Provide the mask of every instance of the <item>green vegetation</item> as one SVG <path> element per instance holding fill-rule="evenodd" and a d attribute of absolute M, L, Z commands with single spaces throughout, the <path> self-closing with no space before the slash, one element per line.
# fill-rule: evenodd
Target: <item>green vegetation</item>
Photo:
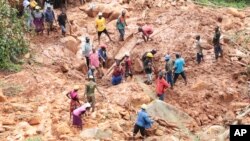
<path fill-rule="evenodd" d="M 37 136 L 33 137 L 30 137 L 25 140 L 26 141 L 42 141 L 41 137 Z"/>
<path fill-rule="evenodd" d="M 244 8 L 250 5 L 250 0 L 195 0 L 195 1 L 207 4 L 222 6 L 227 7 L 243 8 Z"/>
<path fill-rule="evenodd" d="M 18 64 L 20 64 L 19 58 L 24 54 L 27 52 L 27 46 L 28 46 L 24 38 L 24 27 L 23 20 L 18 18 L 17 15 L 17 10 L 14 8 L 10 7 L 10 6 L 6 0 L 0 0 L 0 51 L 0 69 L 3 70 L 14 71 L 18 71 L 20 67 L 19 66 Z"/>

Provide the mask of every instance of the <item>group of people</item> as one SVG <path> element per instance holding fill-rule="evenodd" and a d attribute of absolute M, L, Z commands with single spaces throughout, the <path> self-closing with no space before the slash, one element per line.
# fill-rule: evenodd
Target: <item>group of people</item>
<path fill-rule="evenodd" d="M 98 49 L 92 47 L 89 36 L 85 38 L 85 42 L 82 46 L 82 53 L 85 58 L 88 69 L 87 75 L 89 80 L 89 82 L 85 84 L 84 103 L 81 104 L 78 94 L 79 86 L 74 86 L 73 90 L 65 94 L 71 100 L 70 105 L 70 118 L 73 124 L 74 125 L 82 129 L 83 122 L 81 116 L 87 113 L 92 109 L 93 113 L 95 110 L 95 89 L 105 98 L 105 96 L 99 89 L 95 80 L 104 76 L 103 68 L 107 68 L 108 56 L 107 51 L 109 47 L 105 44 L 101 43 L 101 36 L 103 32 L 112 42 L 112 40 L 106 27 L 106 21 L 102 13 L 100 12 L 95 20 L 95 24 L 97 32 L 98 42 Z M 160 100 L 164 100 L 166 88 L 173 88 L 180 74 L 187 85 L 187 79 L 184 69 L 185 61 L 178 52 L 175 55 L 175 60 L 168 54 L 164 56 L 165 62 L 165 68 L 159 72 L 156 78 L 156 95 Z M 53 30 L 53 24 L 56 20 L 53 9 L 53 5 L 50 0 L 45 1 L 44 11 L 42 11 L 40 6 L 33 0 L 24 0 L 23 4 L 25 11 L 27 29 L 30 30 L 33 25 L 35 26 L 35 31 L 38 33 L 43 32 L 44 28 L 44 23 L 46 23 L 48 34 Z M 116 64 L 113 69 L 111 81 L 112 85 L 117 85 L 121 83 L 124 77 L 125 81 L 129 77 L 133 77 L 132 65 L 133 63 L 128 51 L 121 60 L 116 60 Z M 133 131 L 133 138 L 139 130 L 144 139 L 146 129 L 151 127 L 153 121 L 146 112 L 147 107 L 144 103 L 141 107 L 141 111 L 138 112 L 138 116 Z M 151 85 L 153 82 L 153 74 L 155 65 L 154 57 L 157 52 L 158 51 L 154 49 L 149 52 L 145 52 L 142 56 L 141 60 L 143 65 L 143 70 L 147 77 L 146 84 Z M 125 30 L 127 25 L 126 20 L 126 11 L 122 10 L 121 14 L 117 20 L 116 25 L 119 35 L 119 41 L 125 41 Z M 221 34 L 219 27 L 215 27 L 215 34 L 213 39 L 215 58 L 218 59 L 218 57 L 223 55 L 220 43 Z M 149 41 L 150 37 L 153 33 L 153 26 L 145 25 L 138 27 L 138 33 L 142 33 L 142 37 L 145 42 Z M 196 59 L 199 65 L 203 60 L 203 48 L 201 44 L 201 38 L 198 34 L 195 39 L 195 46 L 197 58 Z M 64 8 L 61 13 L 57 18 L 57 19 L 62 31 L 62 35 L 66 36 L 66 23 L 69 24 L 65 10 Z"/>
<path fill-rule="evenodd" d="M 53 10 L 53 2 L 50 0 L 45 0 L 44 5 L 44 10 L 41 9 L 41 8 L 35 0 L 24 0 L 23 3 L 24 11 L 24 15 L 26 27 L 26 28 L 29 32 L 34 27 L 36 33 L 38 34 L 41 33 L 42 35 L 45 28 L 47 29 L 47 34 L 49 35 L 51 31 L 53 31 L 54 28 L 53 27 L 54 22 L 57 23 L 56 20 L 55 14 Z M 65 14 L 65 10 L 63 7 L 61 14 L 59 14 L 57 18 L 58 24 L 61 28 L 62 32 L 62 35 L 65 36 L 66 34 L 66 23 L 69 23 L 67 17 L 66 12 Z"/>

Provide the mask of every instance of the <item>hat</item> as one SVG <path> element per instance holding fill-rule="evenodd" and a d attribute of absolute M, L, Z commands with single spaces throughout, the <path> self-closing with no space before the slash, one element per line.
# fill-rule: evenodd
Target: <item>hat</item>
<path fill-rule="evenodd" d="M 79 88 L 79 86 L 78 85 L 74 85 L 73 89 L 74 87 L 74 90 L 78 90 Z"/>
<path fill-rule="evenodd" d="M 147 57 L 152 58 L 153 58 L 153 54 L 150 52 L 146 54 Z"/>
<path fill-rule="evenodd" d="M 165 58 L 165 60 L 169 60 L 171 58 L 170 55 L 166 55 Z"/>
<path fill-rule="evenodd" d="M 103 15 L 101 11 L 100 13 L 99 11 L 98 16 L 102 16 Z"/>
<path fill-rule="evenodd" d="M 38 10 L 40 9 L 40 6 L 36 6 L 35 9 Z"/>
<path fill-rule="evenodd" d="M 93 79 L 94 78 L 92 74 L 91 76 L 90 74 L 89 79 Z"/>
<path fill-rule="evenodd" d="M 147 107 L 147 105 L 146 104 L 142 104 L 141 106 L 142 107 L 140 108 L 145 110 Z"/>

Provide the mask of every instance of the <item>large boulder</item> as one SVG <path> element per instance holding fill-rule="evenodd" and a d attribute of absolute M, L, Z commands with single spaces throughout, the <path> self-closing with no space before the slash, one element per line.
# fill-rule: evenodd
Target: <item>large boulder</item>
<path fill-rule="evenodd" d="M 89 17 L 96 17 L 99 12 L 102 12 L 104 17 L 110 21 L 111 21 L 118 18 L 120 14 L 122 9 L 124 9 L 121 5 L 112 3 L 110 4 L 103 4 L 99 3 L 101 4 L 95 4 L 85 5 L 80 7 L 80 10 L 84 11 Z M 127 14 L 128 16 L 128 11 Z"/>
<path fill-rule="evenodd" d="M 135 60 L 133 68 L 134 72 L 139 73 L 143 72 L 143 65 L 142 61 L 138 58 L 136 59 Z"/>
<path fill-rule="evenodd" d="M 242 19 L 245 18 L 245 14 L 241 12 L 240 13 L 237 9 L 233 8 L 229 8 L 228 7 L 227 12 L 235 17 L 238 17 Z"/>
<path fill-rule="evenodd" d="M 69 126 L 66 122 L 61 123 L 56 125 L 56 130 L 59 135 L 66 134 L 70 134 L 71 132 L 71 130 Z"/>
<path fill-rule="evenodd" d="M 29 119 L 28 123 L 31 125 L 36 125 L 40 124 L 41 120 L 41 118 L 39 117 L 31 117 L 33 118 Z"/>
<path fill-rule="evenodd" d="M 195 91 L 206 90 L 210 88 L 212 86 L 208 83 L 200 80 L 191 86 L 191 90 Z"/>
<path fill-rule="evenodd" d="M 6 98 L 3 94 L 3 92 L 1 88 L 0 89 L 0 102 L 5 102 L 6 100 Z"/>
<path fill-rule="evenodd" d="M 76 54 L 79 49 L 79 46 L 80 42 L 73 37 L 72 36 L 68 36 L 63 38 L 62 39 L 61 37 L 60 42 L 65 45 L 66 48 L 75 54 Z"/>
<path fill-rule="evenodd" d="M 112 136 L 112 131 L 108 130 L 104 130 L 97 128 L 88 128 L 90 129 L 86 129 L 82 131 L 81 130 L 80 137 L 85 140 L 88 139 L 92 138 L 101 139 L 110 139 Z"/>

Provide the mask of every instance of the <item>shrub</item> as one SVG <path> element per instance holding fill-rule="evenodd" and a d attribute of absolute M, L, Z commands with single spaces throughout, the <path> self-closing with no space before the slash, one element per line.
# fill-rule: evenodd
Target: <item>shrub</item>
<path fill-rule="evenodd" d="M 16 64 L 20 63 L 19 58 L 24 54 L 27 52 L 27 47 L 28 45 L 24 38 L 24 27 L 23 20 L 18 18 L 17 15 L 18 11 L 14 8 L 12 8 L 6 0 L 0 0 L 0 51 L 0 69 L 2 70 L 6 70 L 15 71 L 19 69 L 19 65 Z"/>

